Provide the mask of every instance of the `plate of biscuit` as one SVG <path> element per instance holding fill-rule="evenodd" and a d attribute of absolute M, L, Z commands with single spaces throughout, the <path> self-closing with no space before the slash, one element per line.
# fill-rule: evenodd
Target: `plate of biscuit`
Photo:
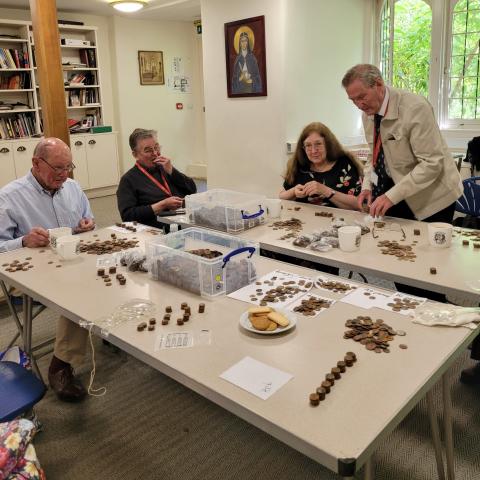
<path fill-rule="evenodd" d="M 284 309 L 268 307 L 251 307 L 240 316 L 240 325 L 245 329 L 254 333 L 266 335 L 279 334 L 290 330 L 295 327 L 297 322 L 295 313 L 288 311 Z"/>

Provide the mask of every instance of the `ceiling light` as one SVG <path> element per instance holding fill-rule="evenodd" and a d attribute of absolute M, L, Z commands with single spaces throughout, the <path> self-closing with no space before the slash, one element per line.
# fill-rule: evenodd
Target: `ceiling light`
<path fill-rule="evenodd" d="M 146 0 L 117 0 L 109 3 L 114 8 L 122 12 L 128 13 L 135 12 L 143 8 L 146 4 Z"/>

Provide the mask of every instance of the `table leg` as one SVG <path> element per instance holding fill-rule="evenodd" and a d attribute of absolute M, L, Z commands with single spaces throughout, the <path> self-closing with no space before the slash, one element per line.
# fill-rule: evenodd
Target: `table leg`
<path fill-rule="evenodd" d="M 446 450 L 447 472 L 447 476 L 448 480 L 455 480 L 454 461 L 453 430 L 452 423 L 452 408 L 450 390 L 450 386 L 446 372 L 442 377 L 442 391 L 443 395 L 444 417 L 444 423 L 445 445 Z"/>
<path fill-rule="evenodd" d="M 33 319 L 32 310 L 32 298 L 28 295 L 24 294 L 22 295 L 23 301 L 23 326 L 24 348 L 32 363 L 32 367 L 39 379 L 44 383 L 45 383 L 42 376 L 33 353 L 32 346 L 32 332 L 33 328 L 32 323 Z"/>
<path fill-rule="evenodd" d="M 427 402 L 427 406 L 429 417 L 432 439 L 434 447 L 438 476 L 439 480 L 445 480 L 445 474 L 442 455 L 442 447 L 440 437 L 438 424 L 435 413 L 433 398 L 433 394 L 431 390 L 429 390 L 426 395 Z"/>
<path fill-rule="evenodd" d="M 23 339 L 24 334 L 23 333 L 23 326 L 18 317 L 17 311 L 16 310 L 11 301 L 11 297 L 10 296 L 7 288 L 4 282 L 0 280 L 0 286 L 2 290 L 4 295 L 11 314 L 16 324 L 18 330 Z M 25 344 L 24 346 L 23 344 L 24 348 L 25 350 Z"/>
<path fill-rule="evenodd" d="M 374 478 L 374 471 L 373 454 L 367 461 L 365 464 L 364 471 L 364 480 L 373 480 Z"/>

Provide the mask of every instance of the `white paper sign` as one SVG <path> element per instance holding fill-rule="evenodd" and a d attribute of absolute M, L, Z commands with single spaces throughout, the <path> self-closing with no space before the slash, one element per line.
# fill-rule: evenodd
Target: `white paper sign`
<path fill-rule="evenodd" d="M 237 386 L 265 400 L 267 399 L 291 379 L 294 376 L 258 361 L 250 357 L 246 357 L 221 374 L 220 377 Z"/>
<path fill-rule="evenodd" d="M 374 308 L 375 307 L 382 308 L 381 306 L 385 304 L 385 300 L 390 298 L 389 294 L 384 293 L 372 288 L 357 288 L 357 289 L 348 294 L 339 300 L 339 301 L 366 309 Z"/>

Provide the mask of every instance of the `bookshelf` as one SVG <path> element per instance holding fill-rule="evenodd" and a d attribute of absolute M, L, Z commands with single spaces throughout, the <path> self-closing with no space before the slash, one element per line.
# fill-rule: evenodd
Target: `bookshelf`
<path fill-rule="evenodd" d="M 115 133 L 89 134 L 91 127 L 104 124 L 101 88 L 101 65 L 98 57 L 97 40 L 97 27 L 66 25 L 59 25 L 60 45 L 65 97 L 73 158 L 76 168 L 74 176 L 91 197 L 114 193 L 113 187 L 118 184 L 119 174 L 117 141 Z M 34 36 L 31 21 L 0 20 L 0 188 L 7 183 L 26 174 L 31 167 L 31 160 L 34 148 L 42 134 L 42 123 L 41 88 L 36 75 Z"/>

